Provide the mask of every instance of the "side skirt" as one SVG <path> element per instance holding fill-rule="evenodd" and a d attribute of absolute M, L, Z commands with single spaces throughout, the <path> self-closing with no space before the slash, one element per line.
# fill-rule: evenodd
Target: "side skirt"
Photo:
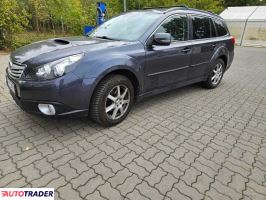
<path fill-rule="evenodd" d="M 196 83 L 206 80 L 206 77 L 201 77 L 193 79 L 192 79 L 188 81 L 185 81 L 179 82 L 175 84 L 169 85 L 161 88 L 155 89 L 151 91 L 144 93 L 140 94 L 137 99 L 137 102 L 143 100 L 144 98 L 152 96 L 158 94 L 162 93 L 175 89 L 179 88 Z"/>

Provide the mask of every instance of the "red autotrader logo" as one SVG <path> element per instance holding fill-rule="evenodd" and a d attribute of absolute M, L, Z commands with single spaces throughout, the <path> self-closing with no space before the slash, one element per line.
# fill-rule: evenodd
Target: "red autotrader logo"
<path fill-rule="evenodd" d="M 54 189 L 52 188 L 0 188 L 0 194 L 1 200 L 37 200 L 35 199 L 42 200 L 54 200 Z"/>

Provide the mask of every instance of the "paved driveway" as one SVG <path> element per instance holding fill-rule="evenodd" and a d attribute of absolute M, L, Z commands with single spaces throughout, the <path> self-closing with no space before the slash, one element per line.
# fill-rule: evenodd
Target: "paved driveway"
<path fill-rule="evenodd" d="M 220 200 L 233 199 L 266 200 L 266 49 L 246 48 L 237 48 L 234 64 L 225 76 L 221 86 L 215 90 L 207 90 L 195 85 L 180 89 L 150 98 L 136 105 L 125 122 L 115 127 L 107 129 L 100 127 L 86 119 L 50 119 L 33 116 L 22 112 L 13 102 L 5 85 L 5 75 L 4 70 L 9 56 L 0 56 L 0 187 L 53 187 L 56 191 L 56 199 L 67 199 L 71 200 L 82 199 L 129 199 L 133 200 L 148 199 L 207 199 Z"/>

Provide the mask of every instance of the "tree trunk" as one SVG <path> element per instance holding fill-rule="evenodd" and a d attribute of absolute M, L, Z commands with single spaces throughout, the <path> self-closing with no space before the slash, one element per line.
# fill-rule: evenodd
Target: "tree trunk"
<path fill-rule="evenodd" d="M 53 32 L 55 35 L 55 27 L 54 22 L 51 18 L 50 23 L 52 27 Z"/>
<path fill-rule="evenodd" d="M 33 17 L 34 28 L 38 33 L 39 31 L 39 23 L 38 19 L 35 12 L 34 14 L 33 12 L 32 18 Z"/>

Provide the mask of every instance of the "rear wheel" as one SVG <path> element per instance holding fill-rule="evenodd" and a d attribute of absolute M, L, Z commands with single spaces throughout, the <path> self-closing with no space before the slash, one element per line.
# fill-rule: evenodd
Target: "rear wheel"
<path fill-rule="evenodd" d="M 93 120 L 101 125 L 106 126 L 112 126 L 117 124 L 121 122 L 125 119 L 129 112 L 132 106 L 134 99 L 134 90 L 133 86 L 131 82 L 127 77 L 120 75 L 111 75 L 106 78 L 102 81 L 100 83 L 97 87 L 92 98 L 90 109 L 90 116 Z"/>
<path fill-rule="evenodd" d="M 203 86 L 209 89 L 213 89 L 217 87 L 220 83 L 223 77 L 223 76 L 225 69 L 225 65 L 223 60 L 222 59 L 218 59 L 215 63 L 213 68 L 210 71 L 207 79 L 204 83 L 203 81 Z"/>

